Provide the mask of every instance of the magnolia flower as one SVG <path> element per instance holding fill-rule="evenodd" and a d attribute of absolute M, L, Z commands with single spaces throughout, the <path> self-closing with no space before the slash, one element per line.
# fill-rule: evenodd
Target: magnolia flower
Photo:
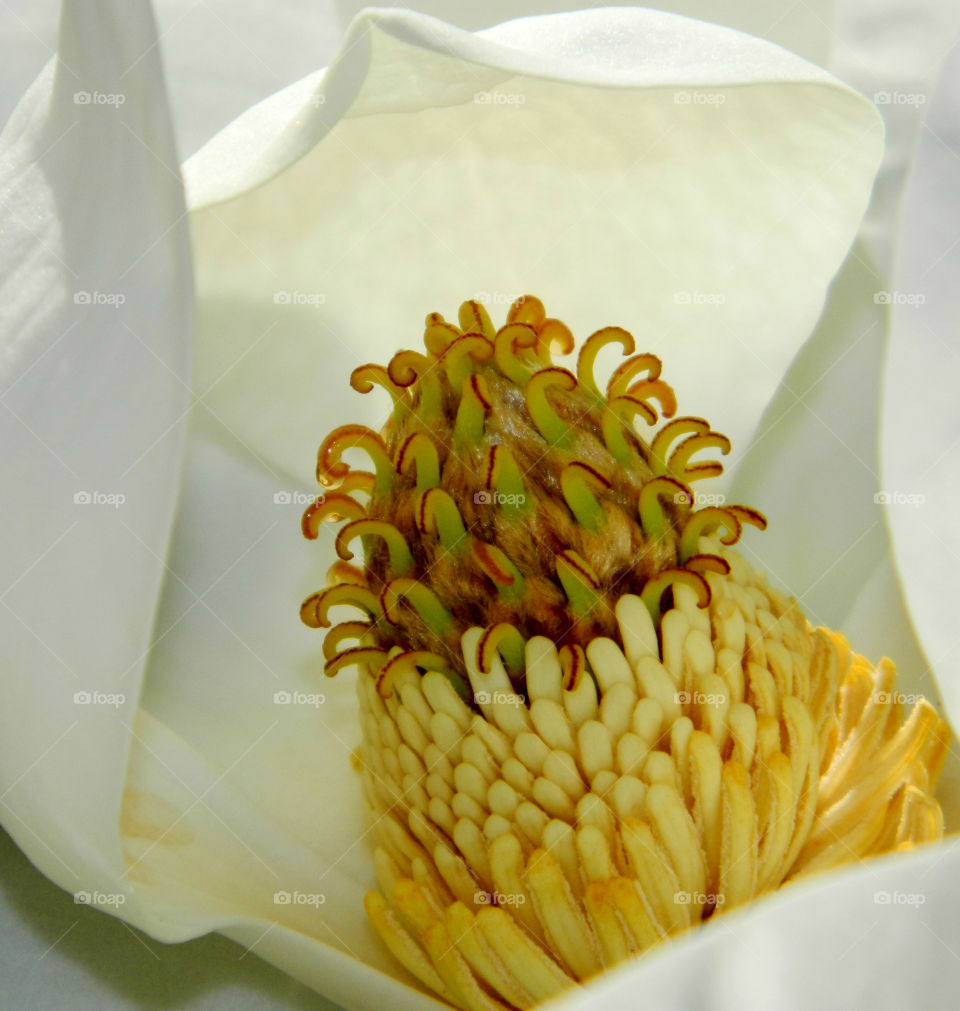
<path fill-rule="evenodd" d="M 883 520 L 861 482 L 817 471 L 827 420 L 791 420 L 781 391 L 799 376 L 803 391 L 837 361 L 824 328 L 804 347 L 863 214 L 882 148 L 881 126 L 870 104 L 819 69 L 755 39 L 652 11 L 603 11 L 505 25 L 475 37 L 417 15 L 369 14 L 354 23 L 333 66 L 253 109 L 177 170 L 149 10 L 107 3 L 65 6 L 61 55 L 25 97 L 3 136 L 5 455 L 23 493 L 9 499 L 4 539 L 10 584 L 3 598 L 2 823 L 32 861 L 61 887 L 167 942 L 218 929 L 347 1007 L 432 1007 L 367 926 L 361 898 L 375 880 L 359 785 L 350 761 L 360 728 L 349 679 L 323 681 L 315 637 L 297 623 L 296 608 L 325 566 L 301 544 L 297 518 L 310 493 L 317 435 L 345 419 L 349 372 L 398 348 L 406 321 L 471 294 L 495 306 L 534 289 L 582 335 L 617 320 L 667 361 L 677 395 L 751 452 L 736 478 L 736 497 L 764 510 L 772 523 L 755 558 L 819 620 L 876 644 L 882 622 L 899 620 L 897 587 L 883 569 Z M 946 844 L 793 887 L 711 925 L 568 998 L 589 1004 L 591 987 L 642 986 L 655 1006 L 667 1006 L 698 978 L 758 1000 L 772 982 L 754 976 L 758 958 L 800 987 L 864 987 L 877 963 L 857 943 L 903 950 L 932 978 L 953 938 L 946 917 L 954 849 Z M 926 585 L 930 542 L 894 548 L 921 633 L 934 613 L 938 649 L 948 623 Z M 804 525 L 779 501 L 778 487 L 831 505 L 831 524 Z M 895 313 L 912 307 L 866 278 L 852 296 L 871 313 L 885 291 Z M 852 598 L 845 609 L 808 591 L 822 580 Z M 877 569 L 852 564 L 861 541 L 879 545 Z M 809 973 L 824 954 L 843 955 L 835 972 Z"/>

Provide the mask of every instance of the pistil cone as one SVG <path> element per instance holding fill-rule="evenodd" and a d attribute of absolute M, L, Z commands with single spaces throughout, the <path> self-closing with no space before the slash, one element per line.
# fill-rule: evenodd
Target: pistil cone
<path fill-rule="evenodd" d="M 924 698 L 905 707 L 890 660 L 872 666 L 837 633 L 811 626 L 800 609 L 732 548 L 747 525 L 767 526 L 760 512 L 693 494 L 694 483 L 721 473 L 720 463 L 692 457 L 731 446 L 700 417 L 680 417 L 656 356 L 635 353 L 633 337 L 616 326 L 596 331 L 580 349 L 575 373 L 553 365 L 551 352 L 572 353 L 574 338 L 533 296 L 516 301 L 499 331 L 476 301 L 462 305 L 457 326 L 432 313 L 427 319 L 424 353 L 400 351 L 387 366 L 363 365 L 350 380 L 363 393 L 378 385 L 390 392 L 394 410 L 382 433 L 348 424 L 328 435 L 318 453 L 318 479 L 328 490 L 304 513 L 303 533 L 315 539 L 323 520 L 341 521 L 328 587 L 305 600 L 300 615 L 309 626 L 328 627 L 332 610 L 348 604 L 360 612 L 330 629 L 323 644 L 328 675 L 356 665 L 364 743 L 356 756 L 370 813 L 380 891 L 366 896 L 367 913 L 392 954 L 425 986 L 457 1008 L 527 1008 L 665 939 L 799 876 L 941 838 L 944 820 L 932 791 L 947 752 L 948 728 Z M 619 343 L 625 356 L 602 393 L 593 372 L 598 350 Z M 352 447 L 367 451 L 373 470 L 352 471 L 341 457 Z M 350 548 L 361 542 L 362 568 Z"/>

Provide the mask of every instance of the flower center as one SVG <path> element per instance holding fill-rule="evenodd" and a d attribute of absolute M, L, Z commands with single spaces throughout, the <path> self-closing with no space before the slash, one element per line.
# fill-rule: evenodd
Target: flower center
<path fill-rule="evenodd" d="M 324 648 L 328 675 L 360 661 L 376 672 L 396 670 L 397 663 L 445 670 L 461 687 L 466 683 L 460 637 L 471 627 L 485 628 L 477 661 L 484 670 L 499 657 L 520 690 L 526 681 L 522 643 L 540 634 L 562 647 L 583 647 L 599 636 L 617 637 L 616 604 L 624 594 L 640 595 L 656 627 L 677 583 L 692 587 L 702 608 L 710 602 L 709 572 L 727 574 L 729 564 L 717 555 L 699 553 L 700 536 L 722 531 L 724 545 L 736 543 L 746 522 L 763 529 L 766 520 L 751 508 L 723 505 L 721 497 L 697 510 L 693 483 L 722 473 L 720 462 L 693 458 L 712 448 L 729 453 L 729 441 L 699 417 L 676 417 L 675 393 L 660 377 L 661 361 L 650 353 L 635 354 L 635 339 L 619 326 L 599 329 L 581 345 L 575 373 L 553 364 L 552 353 L 571 354 L 576 344 L 567 326 L 547 316 L 540 300 L 528 295 L 512 304 L 503 327 L 496 331 L 483 305 L 471 300 L 460 307 L 458 326 L 434 312 L 427 317 L 423 352 L 400 350 L 386 367 L 370 363 L 354 371 L 350 384 L 364 394 L 381 385 L 392 396 L 393 412 L 381 433 L 350 423 L 329 433 L 318 452 L 317 477 L 328 490 L 307 509 L 302 525 L 306 537 L 316 538 L 322 520 L 346 521 L 335 541 L 339 561 L 331 569 L 328 588 L 307 598 L 300 613 L 308 626 L 328 626 L 333 606 L 353 603 L 366 617 L 340 623 L 328 634 Z M 612 343 L 622 347 L 624 356 L 602 393 L 594 371 L 598 353 Z M 371 460 L 371 471 L 350 470 L 342 455 L 359 447 Z M 360 539 L 364 567 L 354 564 L 353 544 Z"/>

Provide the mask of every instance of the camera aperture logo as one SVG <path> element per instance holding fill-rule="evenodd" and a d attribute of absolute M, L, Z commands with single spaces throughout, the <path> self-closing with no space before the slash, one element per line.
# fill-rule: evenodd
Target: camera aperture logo
<path fill-rule="evenodd" d="M 74 705 L 95 706 L 106 706 L 118 709 L 127 701 L 124 693 L 105 692 L 97 690 L 81 690 L 74 693 L 73 698 Z"/>
<path fill-rule="evenodd" d="M 322 693 L 307 693 L 300 691 L 290 691 L 282 690 L 274 693 L 273 698 L 274 705 L 284 705 L 288 706 L 303 705 L 318 708 L 325 703 L 327 697 Z"/>
<path fill-rule="evenodd" d="M 322 893 L 306 893 L 298 891 L 283 891 L 274 892 L 273 901 L 275 905 L 310 906 L 316 908 L 325 904 L 325 895 Z"/>

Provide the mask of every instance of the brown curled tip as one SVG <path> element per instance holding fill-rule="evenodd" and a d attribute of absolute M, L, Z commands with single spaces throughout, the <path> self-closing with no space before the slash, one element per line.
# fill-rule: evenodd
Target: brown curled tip
<path fill-rule="evenodd" d="M 332 678 L 345 667 L 356 665 L 364 665 L 370 668 L 375 668 L 385 661 L 387 655 L 384 651 L 374 647 L 358 646 L 343 650 L 326 663 L 324 670 L 325 675 Z"/>
<path fill-rule="evenodd" d="M 364 570 L 344 560 L 339 560 L 331 564 L 327 571 L 327 586 L 333 586 L 345 583 L 362 587 L 368 587 L 368 581 Z"/>
<path fill-rule="evenodd" d="M 520 297 L 513 302 L 508 310 L 506 319 L 507 323 L 526 323 L 538 328 L 544 322 L 546 317 L 544 305 L 540 299 L 535 296 L 529 294 Z"/>
<path fill-rule="evenodd" d="M 586 657 L 583 648 L 577 644 L 561 646 L 558 655 L 563 675 L 562 686 L 565 691 L 575 691 L 579 686 L 582 679 L 587 671 Z"/>
<path fill-rule="evenodd" d="M 364 449 L 377 464 L 386 456 L 386 448 L 382 437 L 367 427 L 359 424 L 348 424 L 334 429 L 323 441 L 318 452 L 316 474 L 318 482 L 328 487 L 336 486 L 345 478 L 351 468 L 341 460 L 342 453 L 352 448 Z"/>
<path fill-rule="evenodd" d="M 362 505 L 347 495 L 334 492 L 317 497 L 305 511 L 302 517 L 301 527 L 304 537 L 312 540 L 317 538 L 320 524 L 325 521 L 357 520 L 365 516 L 367 512 Z"/>
<path fill-rule="evenodd" d="M 760 512 L 750 507 L 739 505 L 731 505 L 726 508 L 736 516 L 742 524 L 747 523 L 761 530 L 767 529 L 768 522 L 765 516 Z"/>
<path fill-rule="evenodd" d="M 504 562 L 506 556 L 494 546 L 482 541 L 475 541 L 472 546 L 472 551 L 478 565 L 485 574 L 496 583 L 503 586 L 511 586 L 515 580 L 515 576 L 506 566 Z"/>
<path fill-rule="evenodd" d="M 493 403 L 482 379 L 478 374 L 472 374 L 468 380 L 473 393 L 484 410 L 488 411 L 493 407 Z"/>
<path fill-rule="evenodd" d="M 575 552 L 569 549 L 560 552 L 560 557 L 578 573 L 584 583 L 588 584 L 595 589 L 599 589 L 600 583 L 597 575 L 585 560 Z"/>
<path fill-rule="evenodd" d="M 591 465 L 582 461 L 576 460 L 567 465 L 582 472 L 591 478 L 603 489 L 612 489 L 612 483 L 602 474 Z"/>
<path fill-rule="evenodd" d="M 373 624 L 366 621 L 354 620 L 339 623 L 331 628 L 324 637 L 323 650 L 325 660 L 331 660 L 342 651 L 341 647 L 344 640 L 353 639 L 358 642 L 373 629 Z"/>
<path fill-rule="evenodd" d="M 634 356 L 619 365 L 611 375 L 607 388 L 607 395 L 610 400 L 626 393 L 632 382 L 641 373 L 646 373 L 644 378 L 649 381 L 655 381 L 659 379 L 662 369 L 662 363 L 659 357 L 651 353 L 644 353 Z"/>
<path fill-rule="evenodd" d="M 730 564 L 724 559 L 714 554 L 701 553 L 692 556 L 684 562 L 684 567 L 692 572 L 703 573 L 711 572 L 722 575 L 728 575 L 730 571 Z M 705 603 L 698 606 L 706 606 Z"/>
<path fill-rule="evenodd" d="M 418 379 L 432 368 L 430 361 L 424 356 L 416 352 L 407 350 L 396 353 L 388 364 L 387 369 L 390 379 L 400 387 L 408 388 L 414 385 Z"/>

